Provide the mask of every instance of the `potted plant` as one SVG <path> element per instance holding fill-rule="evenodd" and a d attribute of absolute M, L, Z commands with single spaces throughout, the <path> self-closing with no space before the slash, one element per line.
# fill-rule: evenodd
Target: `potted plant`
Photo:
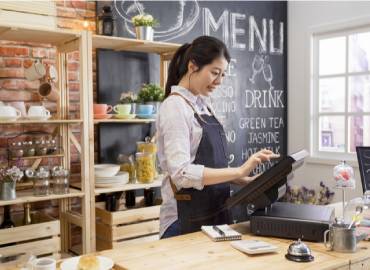
<path fill-rule="evenodd" d="M 136 38 L 139 39 L 144 40 L 153 41 L 153 27 L 157 26 L 159 22 L 155 19 L 154 19 L 152 15 L 148 14 L 140 14 L 133 17 L 132 18 L 132 22 L 135 27 L 136 34 Z"/>
<path fill-rule="evenodd" d="M 11 168 L 1 168 L 0 171 L 0 200 L 12 200 L 16 199 L 16 182 L 20 180 L 23 176 L 23 173 L 18 167 L 14 166 Z"/>
<path fill-rule="evenodd" d="M 143 84 L 143 85 L 138 94 L 138 99 L 142 101 L 144 103 L 148 105 L 152 105 L 153 107 L 153 114 L 156 114 L 159 110 L 160 105 L 164 98 L 164 92 L 163 88 L 156 84 L 148 83 L 150 84 Z"/>

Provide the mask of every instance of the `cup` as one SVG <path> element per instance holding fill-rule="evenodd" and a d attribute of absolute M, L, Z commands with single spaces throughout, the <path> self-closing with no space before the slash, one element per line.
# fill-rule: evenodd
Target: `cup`
<path fill-rule="evenodd" d="M 153 112 L 153 105 L 145 104 L 141 104 L 137 106 L 137 114 L 146 115 L 151 115 Z"/>
<path fill-rule="evenodd" d="M 94 115 L 104 115 L 110 113 L 112 111 L 112 107 L 111 105 L 103 104 L 95 104 L 94 103 L 93 108 Z"/>
<path fill-rule="evenodd" d="M 40 60 L 35 60 L 37 61 L 33 62 L 31 66 L 25 69 L 24 73 L 27 80 L 31 81 L 35 80 L 40 79 L 45 76 L 46 72 L 46 68 L 45 67 L 41 62 Z"/>
<path fill-rule="evenodd" d="M 0 116 L 5 117 L 3 116 L 10 117 L 19 117 L 21 116 L 21 112 L 17 109 L 11 106 L 7 105 L 3 106 L 0 106 Z"/>
<path fill-rule="evenodd" d="M 126 115 L 130 114 L 131 110 L 131 104 L 118 104 L 113 107 L 114 112 L 115 112 L 120 115 Z"/>
<path fill-rule="evenodd" d="M 27 115 L 25 103 L 22 101 L 15 101 L 13 102 L 12 102 L 7 103 L 21 112 L 21 116 L 24 117 L 28 116 Z"/>
<path fill-rule="evenodd" d="M 35 259 L 33 262 L 33 270 L 56 270 L 56 260 L 55 260 L 51 258 L 38 258 L 40 259 Z"/>
<path fill-rule="evenodd" d="M 324 243 L 325 247 L 331 250 L 339 252 L 351 253 L 356 252 L 357 247 L 357 243 L 362 240 L 366 239 L 367 235 L 368 234 L 356 235 L 356 227 L 352 226 L 349 230 L 348 228 L 348 224 L 332 224 L 329 230 L 324 231 Z"/>
<path fill-rule="evenodd" d="M 49 117 L 50 115 L 50 111 L 45 108 L 46 107 L 40 106 L 30 106 L 30 107 L 28 111 L 28 116 L 35 117 Z"/>

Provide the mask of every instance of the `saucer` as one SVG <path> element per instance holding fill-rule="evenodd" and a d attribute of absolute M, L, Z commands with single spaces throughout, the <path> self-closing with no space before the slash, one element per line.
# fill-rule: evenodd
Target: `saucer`
<path fill-rule="evenodd" d="M 94 119 L 108 119 L 112 117 L 114 115 L 112 114 L 94 114 Z"/>
<path fill-rule="evenodd" d="M 130 114 L 124 115 L 120 114 L 116 114 L 113 116 L 117 119 L 132 119 L 136 117 L 136 114 Z"/>
<path fill-rule="evenodd" d="M 26 116 L 25 119 L 27 120 L 40 121 L 44 121 L 48 120 L 51 116 L 50 115 L 48 116 Z"/>
<path fill-rule="evenodd" d="M 16 116 L 0 116 L 0 121 L 7 121 L 12 122 L 10 121 L 15 121 L 20 117 Z"/>
<path fill-rule="evenodd" d="M 156 114 L 137 114 L 137 117 L 143 119 L 154 119 L 156 118 Z"/>

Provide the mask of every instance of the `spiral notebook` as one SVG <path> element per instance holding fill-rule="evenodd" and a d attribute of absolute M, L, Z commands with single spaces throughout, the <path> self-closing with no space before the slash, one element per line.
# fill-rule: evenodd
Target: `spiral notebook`
<path fill-rule="evenodd" d="M 225 225 L 209 226 L 202 226 L 201 229 L 204 233 L 210 237 L 213 241 L 226 241 L 237 240 L 241 240 L 242 235 L 238 232 L 234 230 L 230 227 L 228 225 L 224 224 Z"/>

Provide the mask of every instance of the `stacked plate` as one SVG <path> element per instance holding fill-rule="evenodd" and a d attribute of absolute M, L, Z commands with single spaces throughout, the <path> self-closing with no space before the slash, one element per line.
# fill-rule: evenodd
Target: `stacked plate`
<path fill-rule="evenodd" d="M 98 164 L 94 166 L 95 172 L 95 186 L 97 187 L 104 188 L 121 186 L 128 183 L 129 179 L 129 175 L 128 172 L 121 172 L 119 171 L 120 167 L 119 165 L 113 164 Z"/>

